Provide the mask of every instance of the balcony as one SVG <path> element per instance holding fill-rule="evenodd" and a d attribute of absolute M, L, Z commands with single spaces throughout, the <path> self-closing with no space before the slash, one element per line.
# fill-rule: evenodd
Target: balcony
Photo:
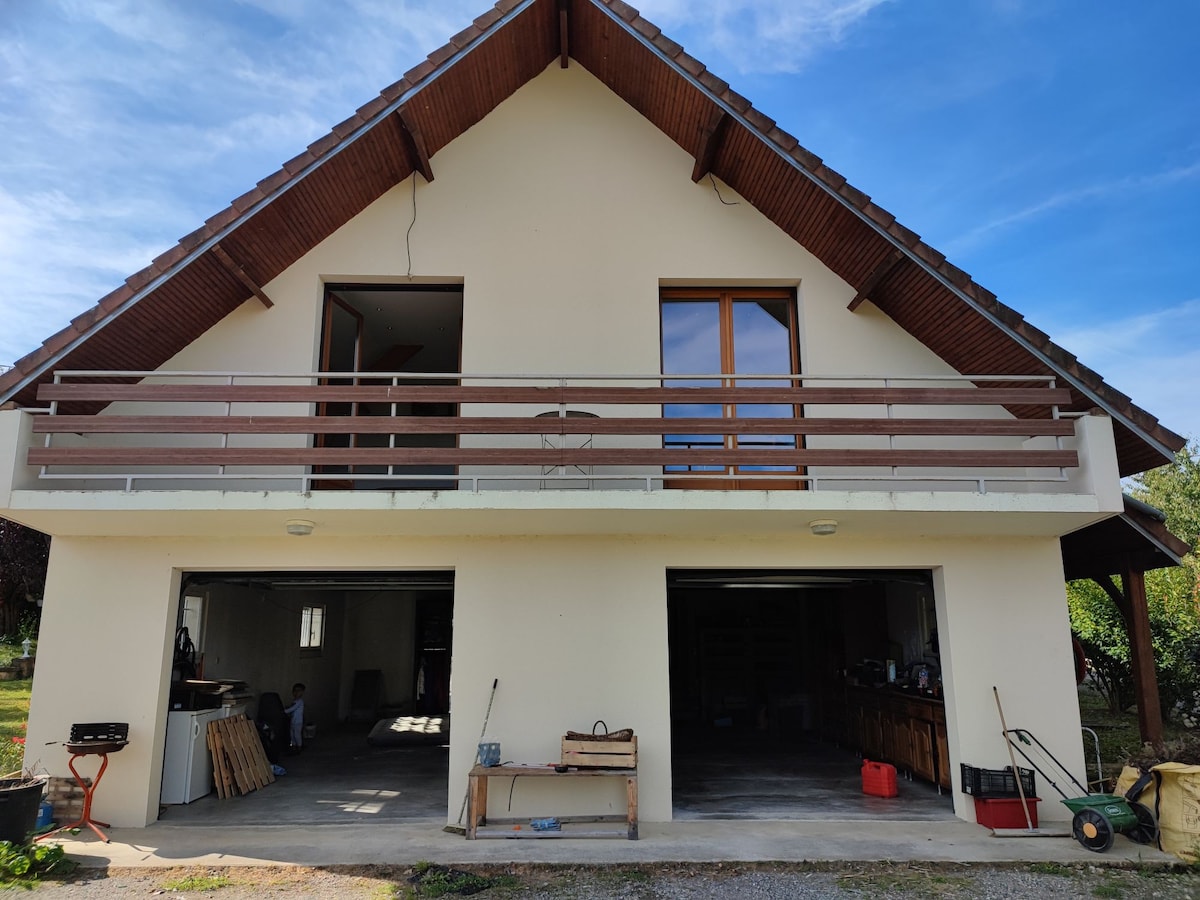
<path fill-rule="evenodd" d="M 36 469 L 37 488 L 122 491 L 199 489 L 242 490 L 641 490 L 700 489 L 1074 492 L 1071 471 L 1080 466 L 1075 422 L 1059 409 L 1071 398 L 1049 378 L 1007 375 L 865 377 L 794 375 L 507 376 L 503 375 L 64 371 L 38 390 L 45 407 L 29 411 L 33 416 L 25 462 Z"/>

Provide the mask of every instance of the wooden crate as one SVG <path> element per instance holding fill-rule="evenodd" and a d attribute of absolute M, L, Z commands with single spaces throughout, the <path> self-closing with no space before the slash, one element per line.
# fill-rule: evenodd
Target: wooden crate
<path fill-rule="evenodd" d="M 614 768 L 637 769 L 637 736 L 628 741 L 595 741 L 562 739 L 561 756 L 561 763 L 566 766 L 585 768 Z"/>

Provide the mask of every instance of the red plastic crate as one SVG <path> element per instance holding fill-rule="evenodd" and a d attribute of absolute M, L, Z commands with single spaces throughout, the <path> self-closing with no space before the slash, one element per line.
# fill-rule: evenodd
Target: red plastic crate
<path fill-rule="evenodd" d="M 896 770 L 894 766 L 889 764 L 876 762 L 864 759 L 862 767 L 862 787 L 863 793 L 873 796 L 888 798 L 898 797 Z"/>
<path fill-rule="evenodd" d="M 1026 820 L 1024 809 L 1020 798 L 987 798 L 975 797 L 975 806 L 978 825 L 996 829 L 1027 829 L 1029 825 Z M 1025 800 L 1028 804 L 1030 821 L 1034 829 L 1038 827 L 1037 805 L 1040 801 L 1038 797 L 1030 797 Z"/>

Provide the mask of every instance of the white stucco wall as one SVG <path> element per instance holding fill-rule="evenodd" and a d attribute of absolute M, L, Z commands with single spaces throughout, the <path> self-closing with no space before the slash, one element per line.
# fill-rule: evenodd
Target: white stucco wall
<path fill-rule="evenodd" d="M 63 739 L 71 721 L 130 721 L 131 745 L 112 761 L 96 800 L 98 817 L 118 825 L 142 825 L 156 818 L 170 653 L 180 570 L 233 570 L 449 568 L 456 573 L 451 715 L 463 725 L 452 732 L 447 817 L 456 818 L 492 680 L 500 681 L 488 731 L 502 743 L 505 758 L 542 762 L 554 761 L 565 729 L 587 730 L 595 718 L 639 733 L 642 817 L 648 822 L 670 819 L 671 790 L 665 572 L 670 567 L 914 567 L 934 570 L 952 759 L 992 768 L 1007 764 L 990 688 L 999 686 L 1011 724 L 1031 730 L 1075 771 L 1082 771 L 1079 725 L 1068 646 L 1061 570 L 1056 539 L 924 540 L 916 537 L 883 543 L 841 535 L 825 539 L 805 535 L 751 539 L 727 533 L 689 539 L 658 536 L 337 539 L 312 537 L 252 541 L 56 539 L 27 739 L 49 771 L 65 774 L 65 751 L 43 744 Z M 550 801 L 563 814 L 621 808 L 620 792 L 601 785 Z M 536 788 L 523 785 L 513 800 L 513 815 L 546 812 Z M 973 816 L 965 795 L 954 793 L 958 813 Z M 1043 816 L 1055 818 L 1057 805 L 1048 804 Z"/>

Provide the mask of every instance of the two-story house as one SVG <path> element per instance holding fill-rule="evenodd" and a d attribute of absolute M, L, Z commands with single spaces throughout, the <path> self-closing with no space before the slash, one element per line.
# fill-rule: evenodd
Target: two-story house
<path fill-rule="evenodd" d="M 357 710 L 356 681 L 373 672 L 372 713 L 452 712 L 446 812 L 455 821 L 494 678 L 502 685 L 489 725 L 508 759 L 553 760 L 562 734 L 601 719 L 639 735 L 642 819 L 672 820 L 674 760 L 729 735 L 798 746 L 801 738 L 884 755 L 946 787 L 958 816 L 975 818 L 958 784 L 957 764 L 1007 765 L 993 697 L 1078 773 L 1084 770 L 1060 539 L 1125 514 L 1119 478 L 1165 463 L 1184 443 L 881 209 L 620 0 L 503 0 L 439 51 L 0 376 L 0 513 L 54 535 L 27 744 L 54 774 L 67 774 L 63 741 L 72 722 L 128 721 L 131 739 L 97 793 L 97 815 L 133 827 L 157 820 L 177 628 L 188 623 L 204 679 L 241 678 L 257 693 L 306 682 L 309 720 L 330 729 Z M 932 711 L 925 729 L 891 727 L 870 691 L 901 683 Z M 514 814 L 537 811 L 533 793 L 515 799 Z"/>

